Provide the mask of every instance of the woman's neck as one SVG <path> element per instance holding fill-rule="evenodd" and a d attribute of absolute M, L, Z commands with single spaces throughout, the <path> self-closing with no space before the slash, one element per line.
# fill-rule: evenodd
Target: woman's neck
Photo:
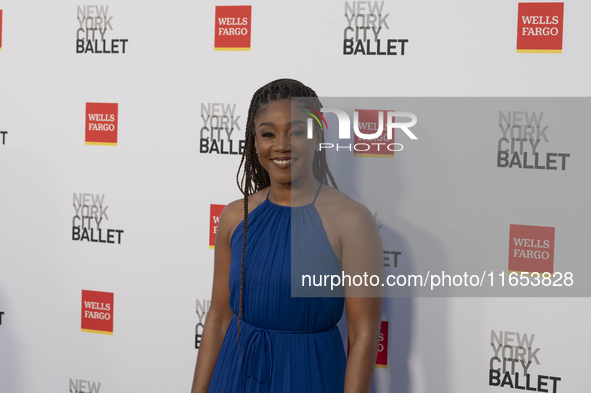
<path fill-rule="evenodd" d="M 295 182 L 283 184 L 271 181 L 271 185 L 269 193 L 269 199 L 276 204 L 286 206 L 302 206 L 311 203 L 315 196 L 319 186 L 319 182 L 312 176 L 305 179 L 301 179 L 295 183 Z"/>

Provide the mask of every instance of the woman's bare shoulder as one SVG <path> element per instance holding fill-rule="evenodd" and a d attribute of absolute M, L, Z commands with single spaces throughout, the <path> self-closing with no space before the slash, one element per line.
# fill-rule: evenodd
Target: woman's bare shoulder
<path fill-rule="evenodd" d="M 333 210 L 344 210 L 343 213 L 349 212 L 357 214 L 363 214 L 363 212 L 370 212 L 365 206 L 341 191 L 329 186 L 323 186 L 321 192 L 323 194 L 322 203 L 328 206 L 333 206 Z M 319 198 L 320 202 L 320 195 Z"/>
<path fill-rule="evenodd" d="M 220 217 L 220 230 L 229 233 L 229 231 L 233 231 L 244 218 L 244 200 L 242 197 L 241 199 L 235 200 L 226 205 L 222 211 Z M 265 200 L 268 189 L 263 189 L 250 196 L 248 199 L 248 210 L 249 214 L 253 210 Z"/>
<path fill-rule="evenodd" d="M 341 191 L 329 186 L 323 186 L 317 202 L 320 202 L 322 209 L 330 213 L 331 217 L 339 221 L 346 221 L 371 218 L 373 219 L 373 216 L 367 207 L 350 197 Z"/>

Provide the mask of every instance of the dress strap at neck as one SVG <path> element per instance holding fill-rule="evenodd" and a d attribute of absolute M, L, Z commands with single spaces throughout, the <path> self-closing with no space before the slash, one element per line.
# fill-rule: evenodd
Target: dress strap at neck
<path fill-rule="evenodd" d="M 313 205 L 314 205 L 317 198 L 322 185 L 323 184 L 319 182 L 319 186 L 313 201 L 312 204 Z"/>
<path fill-rule="evenodd" d="M 319 185 L 316 193 L 314 199 L 310 205 L 314 205 L 318 196 L 320 190 L 322 185 L 323 184 L 319 182 Z M 270 189 L 269 187 L 269 190 L 267 194 L 266 200 L 272 203 L 273 202 L 269 201 Z"/>

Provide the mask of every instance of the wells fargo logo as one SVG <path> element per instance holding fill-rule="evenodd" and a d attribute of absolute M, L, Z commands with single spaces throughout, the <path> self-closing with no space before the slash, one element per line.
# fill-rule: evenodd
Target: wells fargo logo
<path fill-rule="evenodd" d="M 225 205 L 210 204 L 210 215 L 209 238 L 209 248 L 215 248 L 215 243 L 217 231 L 220 215 Z"/>
<path fill-rule="evenodd" d="M 391 140 L 387 140 L 387 133 L 384 126 L 387 122 L 387 111 L 371 110 L 357 110 L 358 114 L 358 122 L 354 122 L 354 126 L 357 127 L 359 132 L 363 134 L 376 134 L 381 129 L 381 134 L 370 140 L 361 139 L 356 132 L 354 135 L 355 148 L 354 157 L 367 157 L 390 158 L 394 158 L 394 148 L 388 149 L 388 142 L 394 142 L 394 131 L 393 131 Z M 380 120 L 380 114 L 382 117 Z"/>
<path fill-rule="evenodd" d="M 2 22 L 3 12 L 4 11 L 0 10 L 0 50 L 2 50 Z"/>
<path fill-rule="evenodd" d="M 380 329 L 378 347 L 378 352 L 375 367 L 387 369 L 388 359 L 388 321 L 381 321 L 381 325 Z M 348 342 L 347 351 L 348 355 L 350 348 L 350 342 Z"/>
<path fill-rule="evenodd" d="M 388 321 L 382 321 L 379 336 L 378 348 L 378 352 L 376 364 L 376 367 L 381 368 L 387 368 L 388 362 Z"/>
<path fill-rule="evenodd" d="M 555 227 L 550 227 L 519 225 L 510 225 L 509 265 L 508 272 L 537 272 L 541 274 L 546 272 L 553 274 Z"/>
<path fill-rule="evenodd" d="M 118 128 L 118 103 L 86 103 L 85 145 L 97 145 L 116 146 L 117 144 Z"/>
<path fill-rule="evenodd" d="M 112 335 L 113 331 L 114 293 L 82 290 L 82 300 L 81 331 L 85 332 Z"/>
<path fill-rule="evenodd" d="M 564 3 L 519 3 L 518 10 L 517 43 L 517 53 L 562 53 L 563 15 Z"/>
<path fill-rule="evenodd" d="M 215 17 L 215 36 L 214 47 L 216 51 L 249 51 L 251 38 L 251 6 L 216 6 Z"/>

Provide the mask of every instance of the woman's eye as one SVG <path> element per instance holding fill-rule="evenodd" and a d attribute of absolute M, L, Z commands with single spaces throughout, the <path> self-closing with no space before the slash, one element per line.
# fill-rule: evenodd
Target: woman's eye
<path fill-rule="evenodd" d="M 269 138 L 275 136 L 271 133 L 269 132 L 265 132 L 260 135 L 265 138 Z"/>

